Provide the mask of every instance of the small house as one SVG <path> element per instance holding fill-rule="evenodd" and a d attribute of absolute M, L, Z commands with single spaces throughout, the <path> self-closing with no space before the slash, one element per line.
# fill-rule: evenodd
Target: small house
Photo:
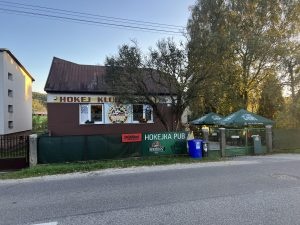
<path fill-rule="evenodd" d="M 75 63 L 54 57 L 52 63 L 46 84 L 44 89 L 47 93 L 48 125 L 49 132 L 52 136 L 81 135 L 123 134 L 130 133 L 155 132 L 165 131 L 163 124 L 156 116 L 151 106 L 143 103 L 123 104 L 118 101 L 117 94 L 112 94 L 106 80 L 107 75 L 105 66 L 93 65 L 84 65 Z M 159 93 L 166 98 L 164 102 L 158 104 L 167 118 L 167 124 L 174 124 L 170 103 L 168 99 L 169 92 L 154 83 L 148 82 L 147 85 L 151 85 L 150 90 L 155 90 L 155 93 Z"/>

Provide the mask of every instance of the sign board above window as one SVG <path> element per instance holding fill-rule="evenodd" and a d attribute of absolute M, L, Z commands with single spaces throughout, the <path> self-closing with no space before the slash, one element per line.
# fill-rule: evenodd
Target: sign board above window
<path fill-rule="evenodd" d="M 95 95 L 67 94 L 55 94 L 47 93 L 47 103 L 113 103 L 117 102 L 116 97 L 117 96 L 107 95 Z M 170 104 L 173 102 L 172 101 L 171 97 L 167 96 L 158 96 L 154 102 L 159 103 L 166 104 Z"/>
<path fill-rule="evenodd" d="M 116 98 L 114 96 L 104 95 L 63 95 L 47 94 L 47 102 L 50 103 L 114 103 Z"/>

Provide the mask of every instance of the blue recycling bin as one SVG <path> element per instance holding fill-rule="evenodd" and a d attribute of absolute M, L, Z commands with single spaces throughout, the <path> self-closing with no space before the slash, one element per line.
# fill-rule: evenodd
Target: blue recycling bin
<path fill-rule="evenodd" d="M 202 145 L 203 141 L 200 139 L 192 139 L 194 140 L 189 140 L 188 142 L 189 150 L 189 154 L 191 158 L 203 159 L 202 158 L 202 151 L 203 143 Z"/>

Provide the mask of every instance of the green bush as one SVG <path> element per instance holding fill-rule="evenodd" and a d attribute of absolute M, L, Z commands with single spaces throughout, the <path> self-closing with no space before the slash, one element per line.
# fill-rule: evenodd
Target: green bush
<path fill-rule="evenodd" d="M 38 116 L 34 115 L 32 118 L 32 132 L 35 133 L 42 133 L 47 132 L 48 128 L 48 120 L 47 116 Z"/>

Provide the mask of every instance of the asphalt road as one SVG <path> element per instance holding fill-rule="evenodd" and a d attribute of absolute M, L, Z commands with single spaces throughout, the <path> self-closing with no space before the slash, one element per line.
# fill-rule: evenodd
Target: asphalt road
<path fill-rule="evenodd" d="M 210 224 L 247 225 L 252 224 L 275 225 L 279 224 L 290 225 L 300 224 L 300 155 L 275 155 L 271 156 L 236 158 L 228 162 L 209 163 L 193 165 L 178 165 L 162 167 L 148 167 L 119 170 L 110 170 L 85 174 L 49 177 L 11 181 L 0 181 L 0 225 L 35 224 L 63 225 L 118 224 L 181 224 Z"/>

